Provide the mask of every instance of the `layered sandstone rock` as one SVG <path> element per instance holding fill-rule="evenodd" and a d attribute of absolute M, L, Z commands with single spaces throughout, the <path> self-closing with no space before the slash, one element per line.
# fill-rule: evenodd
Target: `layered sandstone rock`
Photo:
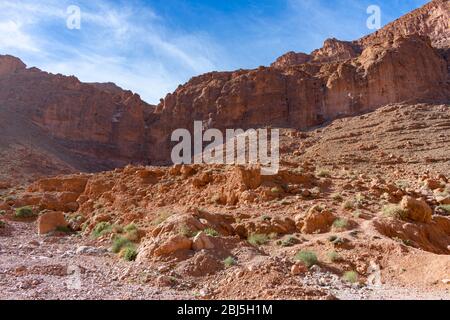
<path fill-rule="evenodd" d="M 307 54 L 291 52 L 279 58 L 271 67 L 229 72 L 213 72 L 195 77 L 161 100 L 158 106 L 152 106 L 142 101 L 138 95 L 123 90 L 113 84 L 84 84 L 74 77 L 48 74 L 35 68 L 27 69 L 21 61 L 11 56 L 0 56 L 0 153 L 4 161 L 4 173 L 16 170 L 16 163 L 29 167 L 28 172 L 46 175 L 62 172 L 93 171 L 109 169 L 129 163 L 170 164 L 171 134 L 178 127 L 192 130 L 194 120 L 203 121 L 204 128 L 250 128 L 272 126 L 306 129 L 337 118 L 364 113 L 390 103 L 424 100 L 446 102 L 450 101 L 449 60 L 449 0 L 435 0 L 425 6 L 388 25 L 372 35 L 353 42 L 327 39 L 322 48 Z"/>

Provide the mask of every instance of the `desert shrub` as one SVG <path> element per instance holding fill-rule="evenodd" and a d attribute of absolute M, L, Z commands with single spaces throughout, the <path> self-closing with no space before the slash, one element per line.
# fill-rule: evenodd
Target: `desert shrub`
<path fill-rule="evenodd" d="M 318 263 L 318 259 L 315 253 L 311 251 L 308 251 L 304 250 L 306 251 L 301 251 L 296 254 L 294 258 L 296 260 L 302 262 L 305 266 L 309 268 L 314 265 Z"/>
<path fill-rule="evenodd" d="M 272 218 L 271 217 L 267 215 L 264 215 L 260 218 L 264 221 L 271 221 Z"/>
<path fill-rule="evenodd" d="M 1 229 L 6 227 L 6 223 L 5 222 L 0 220 L 0 229 Z"/>
<path fill-rule="evenodd" d="M 392 217 L 398 219 L 403 219 L 407 218 L 407 215 L 406 211 L 402 209 L 399 205 L 390 204 L 383 206 L 382 211 L 383 215 L 387 217 Z"/>
<path fill-rule="evenodd" d="M 353 202 L 349 200 L 347 200 L 342 204 L 342 208 L 345 210 L 349 211 L 353 210 L 355 206 Z"/>
<path fill-rule="evenodd" d="M 331 174 L 329 170 L 325 169 L 322 168 L 322 169 L 317 170 L 316 175 L 319 177 L 331 177 Z"/>
<path fill-rule="evenodd" d="M 196 231 L 198 232 L 192 230 L 187 226 L 186 225 L 182 225 L 179 229 L 179 234 L 186 237 L 190 238 L 195 236 L 200 232 Z"/>
<path fill-rule="evenodd" d="M 358 282 L 358 274 L 354 271 L 348 271 L 346 272 L 345 272 L 342 278 L 345 281 L 350 283 L 354 283 Z"/>
<path fill-rule="evenodd" d="M 331 197 L 334 201 L 338 201 L 339 202 L 343 201 L 343 198 L 341 194 L 339 193 L 335 193 L 331 195 Z"/>
<path fill-rule="evenodd" d="M 112 229 L 112 225 L 108 222 L 99 222 L 94 228 L 92 232 L 92 236 L 96 238 L 98 238 L 110 233 L 111 233 Z"/>
<path fill-rule="evenodd" d="M 127 226 L 123 227 L 123 231 L 126 232 L 136 231 L 139 228 L 133 223 L 128 224 Z"/>
<path fill-rule="evenodd" d="M 132 244 L 132 242 L 128 239 L 126 237 L 122 237 L 118 236 L 120 237 L 115 237 L 112 244 L 111 251 L 115 253 L 119 253 L 124 247 L 131 246 Z"/>
<path fill-rule="evenodd" d="M 120 251 L 120 256 L 126 261 L 132 261 L 136 260 L 137 255 L 137 251 L 134 245 L 129 245 L 125 247 Z"/>
<path fill-rule="evenodd" d="M 230 256 L 226 258 L 223 262 L 226 268 L 230 267 L 236 265 L 237 263 L 234 257 Z"/>
<path fill-rule="evenodd" d="M 348 221 L 347 219 L 337 218 L 333 223 L 333 227 L 339 229 L 346 229 L 348 226 Z"/>
<path fill-rule="evenodd" d="M 219 233 L 215 230 L 212 228 L 207 228 L 203 230 L 204 233 L 210 236 L 214 237 L 218 237 L 219 235 Z"/>
<path fill-rule="evenodd" d="M 277 195 L 281 193 L 283 191 L 278 187 L 274 187 L 271 189 L 271 193 L 276 194 L 277 194 Z"/>
<path fill-rule="evenodd" d="M 361 211 L 358 210 L 353 213 L 353 217 L 357 219 L 361 217 L 362 214 Z"/>
<path fill-rule="evenodd" d="M 36 216 L 32 208 L 27 206 L 25 207 L 17 208 L 15 212 L 15 217 L 20 218 L 28 218 Z"/>
<path fill-rule="evenodd" d="M 284 238 L 284 239 L 280 241 L 280 245 L 283 247 L 289 247 L 294 245 L 298 243 L 300 241 L 294 236 L 291 235 Z"/>
<path fill-rule="evenodd" d="M 253 245 L 256 246 L 258 246 L 266 244 L 269 240 L 267 235 L 265 234 L 251 234 L 248 238 L 248 242 Z"/>
<path fill-rule="evenodd" d="M 331 251 L 327 253 L 327 256 L 330 261 L 331 262 L 335 262 L 341 260 L 341 258 L 339 254 L 335 251 Z"/>
<path fill-rule="evenodd" d="M 450 205 L 440 205 L 438 208 L 443 210 L 450 214 Z"/>
<path fill-rule="evenodd" d="M 395 181 L 395 185 L 399 188 L 404 190 L 410 187 L 410 183 L 408 181 L 404 180 L 400 180 L 396 182 Z"/>
<path fill-rule="evenodd" d="M 4 210 L 0 210 L 0 216 L 6 215 L 6 211 Z"/>
<path fill-rule="evenodd" d="M 154 226 L 157 226 L 166 221 L 172 214 L 171 212 L 167 211 L 162 211 L 158 213 L 156 217 L 152 222 L 151 224 Z"/>

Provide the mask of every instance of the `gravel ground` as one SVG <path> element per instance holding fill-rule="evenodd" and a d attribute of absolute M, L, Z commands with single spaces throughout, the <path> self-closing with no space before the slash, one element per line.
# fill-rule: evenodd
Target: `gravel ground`
<path fill-rule="evenodd" d="M 156 272 L 133 263 L 121 262 L 104 248 L 91 247 L 89 241 L 75 235 L 67 236 L 50 236 L 40 237 L 36 235 L 35 223 L 8 222 L 8 226 L 0 236 L 0 299 L 57 299 L 171 299 L 192 299 L 190 292 L 185 293 L 166 288 L 153 287 L 147 283 L 157 276 Z"/>

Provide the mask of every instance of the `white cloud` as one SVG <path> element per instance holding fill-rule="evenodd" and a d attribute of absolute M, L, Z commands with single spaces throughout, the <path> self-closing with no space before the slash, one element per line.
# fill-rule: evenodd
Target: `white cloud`
<path fill-rule="evenodd" d="M 0 5 L 0 52 L 17 55 L 29 64 L 50 72 L 78 76 L 82 81 L 99 82 L 112 82 L 138 93 L 145 99 L 154 103 L 194 75 L 215 69 L 217 45 L 204 35 L 175 32 L 166 26 L 163 20 L 148 7 L 138 6 L 137 2 L 116 4 L 106 1 L 78 1 L 81 11 L 81 30 L 69 30 L 65 28 L 66 10 L 67 6 L 73 4 L 66 1 L 44 0 L 37 5 L 32 0 L 18 1 L 1 0 Z"/>
<path fill-rule="evenodd" d="M 0 22 L 0 50 L 5 51 L 13 49 L 23 50 L 28 51 L 35 52 L 39 51 L 35 44 L 30 36 L 21 29 L 21 25 L 13 21 L 7 21 L 3 22 Z"/>

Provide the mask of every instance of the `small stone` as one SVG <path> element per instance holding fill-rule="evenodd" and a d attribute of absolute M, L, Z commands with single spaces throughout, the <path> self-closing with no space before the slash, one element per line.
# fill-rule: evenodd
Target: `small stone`
<path fill-rule="evenodd" d="M 302 264 L 296 264 L 291 267 L 291 274 L 295 276 L 298 275 L 306 273 L 309 270 Z"/>

